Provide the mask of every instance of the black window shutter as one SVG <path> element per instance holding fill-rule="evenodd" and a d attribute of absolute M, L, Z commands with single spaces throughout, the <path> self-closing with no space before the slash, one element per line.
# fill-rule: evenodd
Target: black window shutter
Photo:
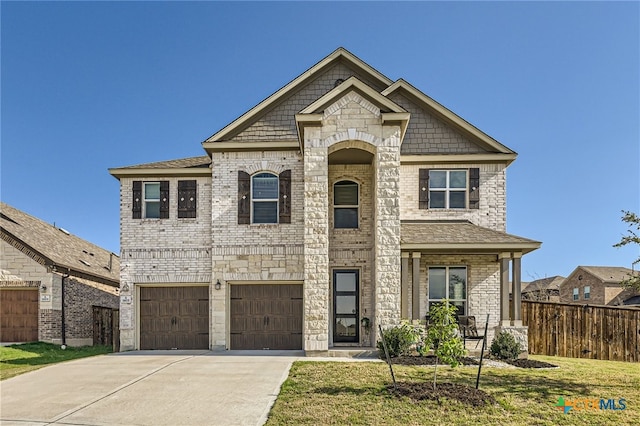
<path fill-rule="evenodd" d="M 291 223 L 291 170 L 286 170 L 279 174 L 279 223 Z"/>
<path fill-rule="evenodd" d="M 133 193 L 132 206 L 132 219 L 141 219 L 142 213 L 142 181 L 133 181 L 133 188 L 132 195 Z"/>
<path fill-rule="evenodd" d="M 178 218 L 196 218 L 197 204 L 197 184 L 196 180 L 182 180 L 178 182 Z"/>
<path fill-rule="evenodd" d="M 419 209 L 429 209 L 429 169 L 419 169 Z"/>
<path fill-rule="evenodd" d="M 469 209 L 479 209 L 480 199 L 479 184 L 480 186 L 479 172 L 479 168 L 470 168 L 469 171 Z"/>
<path fill-rule="evenodd" d="M 243 171 L 238 171 L 238 224 L 250 224 L 250 175 Z"/>
<path fill-rule="evenodd" d="M 165 219 L 169 218 L 169 181 L 160 181 L 160 218 Z"/>

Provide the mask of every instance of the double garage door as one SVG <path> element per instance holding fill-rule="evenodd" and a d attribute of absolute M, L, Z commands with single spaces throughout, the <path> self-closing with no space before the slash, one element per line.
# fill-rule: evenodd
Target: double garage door
<path fill-rule="evenodd" d="M 230 285 L 230 349 L 241 350 L 267 349 L 280 350 L 302 349 L 303 288 L 301 284 L 253 284 L 249 285 Z"/>
<path fill-rule="evenodd" d="M 39 294 L 38 289 L 2 289 L 0 292 L 0 341 L 5 342 L 29 342 L 38 340 L 38 325 L 39 309 L 38 300 Z"/>
<path fill-rule="evenodd" d="M 302 349 L 302 333 L 303 289 L 301 284 L 262 284 L 240 285 L 230 285 L 230 337 L 229 348 L 233 350 L 273 349 L 278 350 Z M 140 287 L 140 349 L 146 350 L 175 349 L 209 349 L 209 290 L 208 286 L 178 286 L 174 287 Z"/>

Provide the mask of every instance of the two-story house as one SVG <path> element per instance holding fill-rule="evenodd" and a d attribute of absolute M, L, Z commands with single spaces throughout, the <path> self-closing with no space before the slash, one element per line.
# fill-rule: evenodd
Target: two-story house
<path fill-rule="evenodd" d="M 539 242 L 506 233 L 506 169 L 517 154 L 401 79 L 393 81 L 341 47 L 202 143 L 206 156 L 110 169 L 110 173 L 120 180 L 121 230 L 121 350 L 180 348 L 241 349 L 303 349 L 308 354 L 321 354 L 338 347 L 373 347 L 378 326 L 396 325 L 403 319 L 424 319 L 431 305 L 448 298 L 461 314 L 475 315 L 480 324 L 489 313 L 491 332 L 495 326 L 527 337 L 520 316 L 521 256 L 540 247 Z M 510 290 L 515 295 L 512 313 L 509 306 Z"/>

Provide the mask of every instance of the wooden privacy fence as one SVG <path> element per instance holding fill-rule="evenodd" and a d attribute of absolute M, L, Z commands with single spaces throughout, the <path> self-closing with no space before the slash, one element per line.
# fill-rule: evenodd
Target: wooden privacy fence
<path fill-rule="evenodd" d="M 115 309 L 96 306 L 93 306 L 93 345 L 111 345 L 114 352 L 119 352 L 119 310 Z"/>
<path fill-rule="evenodd" d="M 596 306 L 546 302 L 522 301 L 522 316 L 523 324 L 528 326 L 528 341 L 530 354 L 635 362 L 640 361 L 640 309 L 621 307 Z"/>

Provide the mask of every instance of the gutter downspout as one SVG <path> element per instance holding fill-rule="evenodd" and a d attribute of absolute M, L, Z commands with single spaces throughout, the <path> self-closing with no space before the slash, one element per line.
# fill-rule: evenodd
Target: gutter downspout
<path fill-rule="evenodd" d="M 68 272 L 61 275 L 61 341 L 62 339 L 61 349 L 66 350 L 66 329 L 65 306 L 65 278 L 68 278 L 70 276 Z"/>

